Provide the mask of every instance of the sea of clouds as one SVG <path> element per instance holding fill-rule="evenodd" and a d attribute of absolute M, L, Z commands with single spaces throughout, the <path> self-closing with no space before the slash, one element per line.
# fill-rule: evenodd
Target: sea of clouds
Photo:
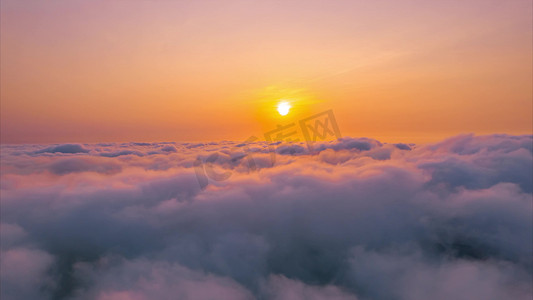
<path fill-rule="evenodd" d="M 431 145 L 387 144 L 364 138 L 349 138 L 314 144 L 312 152 L 303 144 L 281 144 L 220 142 L 200 144 L 184 143 L 132 143 L 37 145 L 2 145 L 1 150 L 1 286 L 0 299 L 97 299 L 101 300 L 176 299 L 408 299 L 412 300 L 477 299 L 531 299 L 533 295 L 533 137 L 502 135 L 479 136 L 461 135 Z"/>

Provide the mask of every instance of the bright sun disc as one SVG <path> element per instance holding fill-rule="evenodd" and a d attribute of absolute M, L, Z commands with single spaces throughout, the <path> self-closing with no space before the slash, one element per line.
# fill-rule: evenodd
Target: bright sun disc
<path fill-rule="evenodd" d="M 277 107 L 277 109 L 280 115 L 284 116 L 288 114 L 291 107 L 289 103 L 285 102 L 280 102 Z"/>

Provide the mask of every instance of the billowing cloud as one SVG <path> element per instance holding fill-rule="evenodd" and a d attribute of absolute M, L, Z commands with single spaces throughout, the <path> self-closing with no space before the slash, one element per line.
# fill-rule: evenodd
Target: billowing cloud
<path fill-rule="evenodd" d="M 77 144 L 63 144 L 61 145 L 51 146 L 34 152 L 38 154 L 43 153 L 85 153 L 90 152 L 81 145 Z"/>
<path fill-rule="evenodd" d="M 311 150 L 304 144 L 233 143 L 142 143 L 67 145 L 2 145 L 1 209 L 1 299 L 366 299 L 530 299 L 533 262 L 532 228 L 533 208 L 533 137 L 501 135 L 482 136 L 462 135 L 430 145 L 388 144 L 365 138 L 345 138 L 332 142 L 315 143 Z"/>

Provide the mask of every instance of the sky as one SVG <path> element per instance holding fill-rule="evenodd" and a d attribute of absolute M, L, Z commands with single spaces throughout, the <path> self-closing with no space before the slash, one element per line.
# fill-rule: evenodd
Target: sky
<path fill-rule="evenodd" d="M 532 134 L 532 2 L 528 0 L 419 1 L 415 0 L 387 1 L 129 1 L 29 1 L 2 0 L 1 5 L 1 143 L 26 143 L 244 140 L 251 135 L 259 136 L 279 124 L 286 124 L 325 110 L 333 110 L 343 136 L 369 137 L 388 142 L 434 142 L 459 133 L 491 134 L 495 133 Z M 293 108 L 287 116 L 277 114 L 274 107 L 283 99 L 291 102 Z"/>
<path fill-rule="evenodd" d="M 153 299 L 383 300 L 508 299 L 531 300 L 533 271 L 533 4 L 530 0 L 394 1 L 322 0 L 247 1 L 97 0 L 0 0 L 0 299 L 148 300 Z M 290 140 L 272 142 L 278 134 L 287 134 Z"/>

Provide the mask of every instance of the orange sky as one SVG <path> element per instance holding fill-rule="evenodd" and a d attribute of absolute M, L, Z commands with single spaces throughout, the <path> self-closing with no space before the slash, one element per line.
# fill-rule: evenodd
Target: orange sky
<path fill-rule="evenodd" d="M 420 1 L 122 1 L 33 1 L 1 0 L 1 143 L 94 142 L 113 141 L 201 141 L 226 139 L 241 140 L 318 112 L 332 108 L 343 135 L 372 137 L 383 141 L 429 142 L 462 132 L 532 134 L 532 4 L 530 0 Z M 275 114 L 275 106 L 279 99 L 290 99 L 294 106 L 286 118 Z"/>

